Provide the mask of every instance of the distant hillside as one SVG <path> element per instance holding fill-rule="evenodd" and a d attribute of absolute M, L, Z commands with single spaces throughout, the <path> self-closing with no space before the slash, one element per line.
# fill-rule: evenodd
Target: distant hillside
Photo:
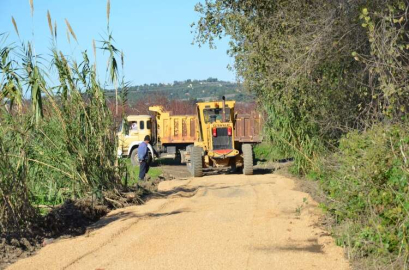
<path fill-rule="evenodd" d="M 158 94 L 166 95 L 171 100 L 194 100 L 205 101 L 221 99 L 224 94 L 228 100 L 232 100 L 249 102 L 254 100 L 254 96 L 245 91 L 240 85 L 230 82 L 220 81 L 215 78 L 210 78 L 206 80 L 196 80 L 176 81 L 170 84 L 147 84 L 129 87 L 128 101 L 132 104 L 143 98 L 147 95 Z M 112 89 L 107 92 L 108 97 L 114 97 L 114 92 Z"/>

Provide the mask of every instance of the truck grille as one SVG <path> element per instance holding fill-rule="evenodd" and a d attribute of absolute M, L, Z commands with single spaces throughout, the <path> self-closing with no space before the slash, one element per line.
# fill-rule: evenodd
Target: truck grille
<path fill-rule="evenodd" d="M 213 150 L 232 149 L 232 136 L 228 136 L 228 132 L 227 128 L 217 128 L 217 137 L 212 137 L 213 143 Z"/>

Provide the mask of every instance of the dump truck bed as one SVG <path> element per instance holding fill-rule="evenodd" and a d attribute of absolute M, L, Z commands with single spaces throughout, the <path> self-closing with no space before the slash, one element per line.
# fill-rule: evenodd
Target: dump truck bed
<path fill-rule="evenodd" d="M 149 111 L 156 112 L 156 118 L 157 134 L 162 144 L 173 144 L 177 143 L 186 144 L 193 144 L 197 139 L 197 116 L 193 115 L 172 115 L 168 112 L 164 111 L 163 107 L 159 106 L 152 106 Z M 253 112 L 246 114 L 237 114 L 235 118 L 235 141 L 246 143 L 259 143 L 263 140 L 261 134 L 262 128 L 261 117 L 259 113 L 253 111 Z"/>
<path fill-rule="evenodd" d="M 193 144 L 195 141 L 197 136 L 196 127 L 196 117 L 193 115 L 172 115 L 161 106 L 150 106 L 149 110 L 156 113 L 155 119 L 156 125 L 156 129 L 157 137 L 161 144 Z"/>
<path fill-rule="evenodd" d="M 261 118 L 260 114 L 253 111 L 248 114 L 237 114 L 235 121 L 236 121 L 235 128 L 235 141 L 246 143 L 260 143 L 262 140 L 261 132 L 262 130 L 261 122 Z"/>
<path fill-rule="evenodd" d="M 191 143 L 193 144 L 196 138 L 196 123 L 195 116 L 183 115 L 185 116 L 171 116 L 167 117 L 162 115 L 161 118 L 156 120 L 157 122 L 158 135 L 159 135 L 162 144 L 171 143 Z"/>

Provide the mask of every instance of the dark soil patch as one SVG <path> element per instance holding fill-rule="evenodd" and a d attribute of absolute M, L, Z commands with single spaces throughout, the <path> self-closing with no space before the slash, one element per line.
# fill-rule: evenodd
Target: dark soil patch
<path fill-rule="evenodd" d="M 110 192 L 105 193 L 102 199 L 87 198 L 79 200 L 68 200 L 63 204 L 52 209 L 46 216 L 40 217 L 31 225 L 29 230 L 23 232 L 12 234 L 0 234 L 0 270 L 5 268 L 19 259 L 29 257 L 42 247 L 54 242 L 58 238 L 68 238 L 78 236 L 83 234 L 87 231 L 87 227 L 94 223 L 107 214 L 112 210 L 132 205 L 137 205 L 143 203 L 153 196 L 149 196 L 156 192 L 158 184 L 162 181 L 174 178 L 169 175 L 163 175 L 158 178 L 138 183 L 138 186 L 128 187 L 122 191 Z"/>
<path fill-rule="evenodd" d="M 4 235 L 0 238 L 0 269 L 4 268 L 19 259 L 27 257 L 35 253 L 35 251 L 52 242 L 57 238 L 62 237 L 70 237 L 80 235 L 86 231 L 86 227 L 108 213 L 110 209 L 106 206 L 95 203 L 89 200 L 81 200 L 77 201 L 67 200 L 64 204 L 56 207 L 43 217 L 39 217 L 31 226 L 30 230 L 19 233 Z"/>

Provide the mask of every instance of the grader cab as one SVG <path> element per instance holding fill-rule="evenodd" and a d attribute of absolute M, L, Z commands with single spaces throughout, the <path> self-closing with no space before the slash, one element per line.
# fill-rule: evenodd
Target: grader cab
<path fill-rule="evenodd" d="M 194 177 L 199 177 L 203 176 L 203 168 L 211 168 L 230 167 L 234 170 L 242 168 L 245 175 L 253 175 L 253 149 L 252 144 L 259 142 L 258 134 L 248 134 L 248 130 L 254 131 L 254 124 L 252 130 L 250 125 L 246 129 L 246 123 L 248 124 L 251 117 L 247 118 L 241 117 L 239 122 L 234 111 L 235 105 L 235 101 L 225 101 L 224 96 L 222 101 L 197 103 L 197 115 L 198 137 L 194 144 L 187 147 L 186 152 L 186 160 L 188 169 Z M 240 127 L 235 126 L 240 123 Z"/>

